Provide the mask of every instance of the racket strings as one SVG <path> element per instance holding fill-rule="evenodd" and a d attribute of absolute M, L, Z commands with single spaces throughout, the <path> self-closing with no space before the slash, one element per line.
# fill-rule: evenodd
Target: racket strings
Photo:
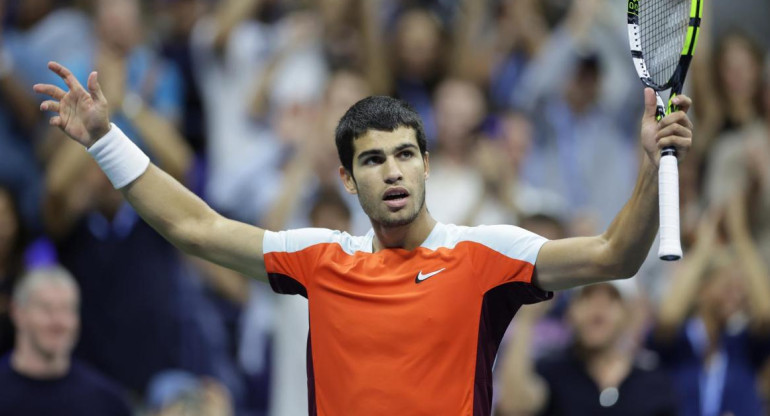
<path fill-rule="evenodd" d="M 678 64 L 686 36 L 689 19 L 690 0 L 646 0 L 639 2 L 639 24 L 641 43 L 641 49 L 650 77 L 655 84 L 662 86 L 670 80 Z"/>

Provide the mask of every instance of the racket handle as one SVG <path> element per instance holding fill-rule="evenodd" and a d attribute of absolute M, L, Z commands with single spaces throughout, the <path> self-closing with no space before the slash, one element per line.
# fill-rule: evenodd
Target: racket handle
<path fill-rule="evenodd" d="M 674 148 L 665 148 L 662 151 L 659 167 L 659 206 L 660 228 L 660 242 L 658 255 L 660 259 L 668 261 L 679 260 L 682 256 L 682 252 L 680 240 L 679 203 L 679 185 L 677 160 Z"/>

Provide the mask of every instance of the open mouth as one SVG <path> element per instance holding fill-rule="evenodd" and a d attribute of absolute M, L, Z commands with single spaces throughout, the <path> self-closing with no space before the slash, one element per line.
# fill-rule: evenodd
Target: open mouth
<path fill-rule="evenodd" d="M 387 190 L 383 196 L 383 199 L 387 205 L 391 208 L 401 208 L 406 205 L 409 193 L 406 189 L 402 188 L 392 188 Z"/>

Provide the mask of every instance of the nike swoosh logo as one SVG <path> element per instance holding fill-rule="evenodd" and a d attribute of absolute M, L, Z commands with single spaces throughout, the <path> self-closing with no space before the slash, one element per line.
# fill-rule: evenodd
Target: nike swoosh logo
<path fill-rule="evenodd" d="M 441 272 L 445 270 L 447 268 L 443 268 L 441 269 L 430 273 L 424 274 L 420 271 L 417 276 L 415 282 L 419 283 Z"/>

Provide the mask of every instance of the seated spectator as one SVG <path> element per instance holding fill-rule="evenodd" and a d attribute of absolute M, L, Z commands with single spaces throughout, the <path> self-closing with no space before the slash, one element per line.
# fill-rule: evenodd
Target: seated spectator
<path fill-rule="evenodd" d="M 533 367 L 531 342 L 533 326 L 548 308 L 525 306 L 517 315 L 517 327 L 505 355 L 504 386 L 501 390 L 498 409 L 500 415 L 520 415 L 529 414 L 554 415 L 676 415 L 676 403 L 669 380 L 661 370 L 655 368 L 655 362 L 629 351 L 628 345 L 633 338 L 628 323 L 631 316 L 629 294 L 614 284 L 602 283 L 581 288 L 571 300 L 567 314 L 575 332 L 572 347 L 542 359 Z"/>
<path fill-rule="evenodd" d="M 60 266 L 31 271 L 22 278 L 13 293 L 12 318 L 17 331 L 16 343 L 13 352 L 0 358 L 0 414 L 8 416 L 47 415 L 131 415 L 131 409 L 117 385 L 78 360 L 71 357 L 80 325 L 79 308 L 79 289 L 71 275 Z"/>

